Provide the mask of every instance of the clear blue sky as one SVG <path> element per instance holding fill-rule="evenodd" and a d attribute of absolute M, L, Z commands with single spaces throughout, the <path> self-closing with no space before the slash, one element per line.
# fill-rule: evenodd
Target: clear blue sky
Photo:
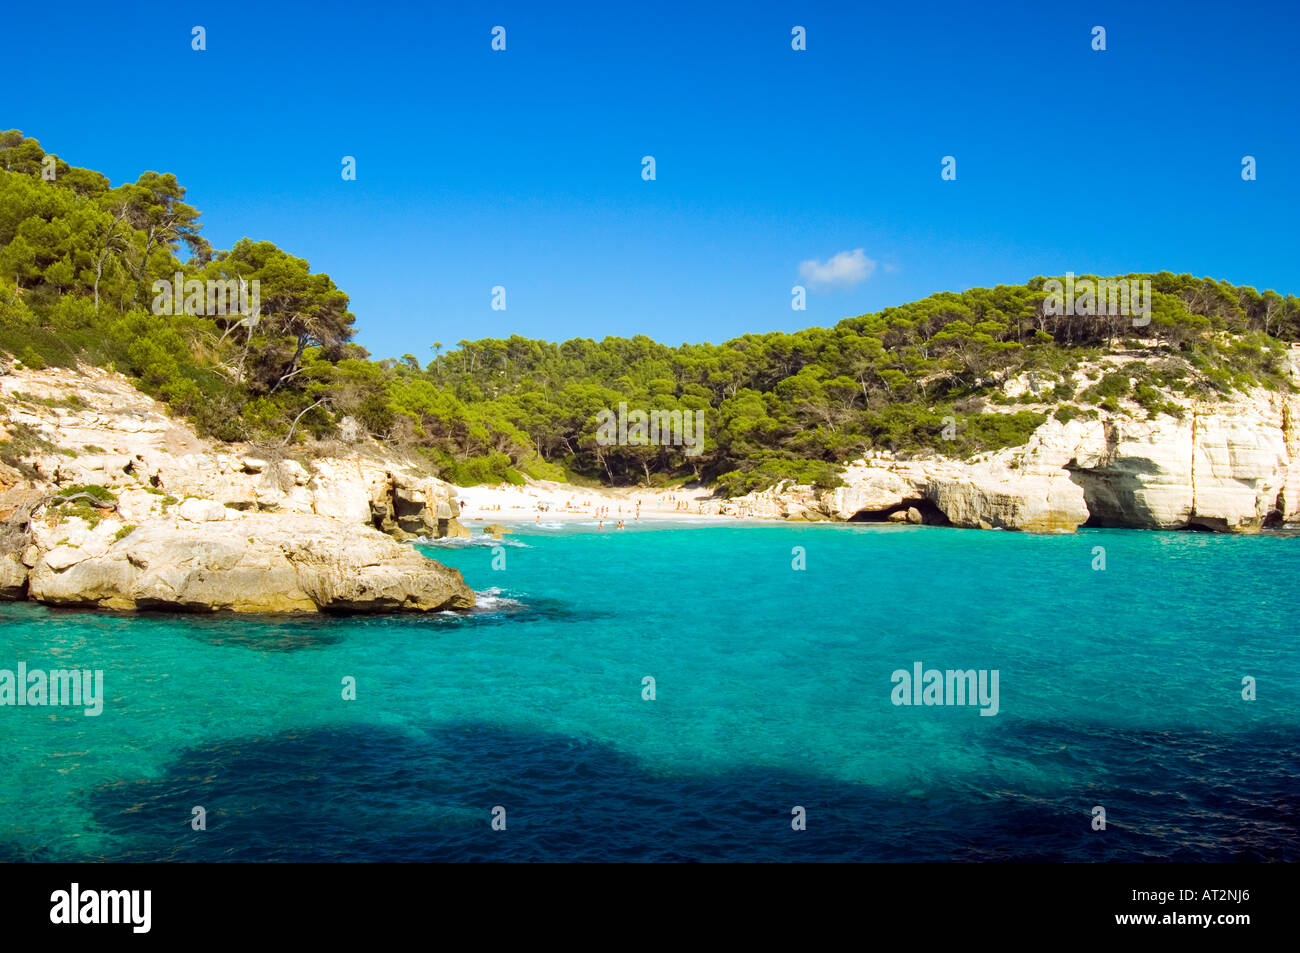
<path fill-rule="evenodd" d="M 1296 2 L 881 3 L 384 4 L 309 2 L 10 5 L 5 13 L 5 128 L 19 128 L 68 162 L 104 171 L 117 184 L 149 169 L 177 173 L 216 248 L 245 236 L 273 241 L 331 275 L 351 296 L 360 342 L 380 358 L 410 352 L 427 361 L 431 342 L 516 334 L 553 339 L 643 333 L 670 344 L 818 325 L 945 290 L 1023 281 L 1038 274 L 1172 270 L 1300 293 L 1300 172 L 1298 6 Z M 799 275 L 801 263 L 859 249 L 866 261 L 841 284 L 818 287 Z M 809 286 L 807 311 L 790 309 L 792 285 Z M 507 311 L 490 310 L 492 285 L 507 288 Z M 807 51 L 791 51 L 792 26 L 807 27 Z M 1242 182 L 1242 156 L 1257 157 L 1258 180 Z M 340 179 L 342 156 L 357 157 L 357 181 Z M 942 156 L 957 158 L 957 181 L 940 180 Z M 192 26 L 207 28 L 207 51 L 191 51 Z M 656 157 L 657 181 L 641 180 L 641 156 Z M 505 53 L 489 49 L 494 25 L 507 28 Z M 1090 49 L 1093 26 L 1107 28 L 1107 51 Z"/>

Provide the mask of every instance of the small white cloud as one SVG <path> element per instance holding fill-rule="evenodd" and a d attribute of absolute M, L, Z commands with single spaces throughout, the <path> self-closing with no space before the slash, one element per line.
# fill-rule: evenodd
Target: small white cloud
<path fill-rule="evenodd" d="M 868 279 L 876 268 L 877 262 L 865 256 L 864 249 L 859 248 L 852 251 L 841 251 L 823 263 L 813 260 L 803 261 L 799 267 L 800 276 L 813 285 L 829 287 L 851 287 Z"/>

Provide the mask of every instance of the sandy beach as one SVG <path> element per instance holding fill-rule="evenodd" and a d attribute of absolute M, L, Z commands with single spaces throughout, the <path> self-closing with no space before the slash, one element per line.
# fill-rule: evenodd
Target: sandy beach
<path fill-rule="evenodd" d="M 611 525 L 659 520 L 714 522 L 755 517 L 745 505 L 713 498 L 710 490 L 698 488 L 651 489 L 645 488 L 585 488 L 557 482 L 531 480 L 524 485 L 499 484 L 457 488 L 457 497 L 461 503 L 461 521 L 471 526 L 478 521 L 602 521 Z"/>

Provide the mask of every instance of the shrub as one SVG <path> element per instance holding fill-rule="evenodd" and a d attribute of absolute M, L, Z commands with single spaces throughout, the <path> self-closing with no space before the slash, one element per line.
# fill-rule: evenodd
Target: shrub
<path fill-rule="evenodd" d="M 112 504 L 117 502 L 117 497 L 104 486 L 93 484 L 75 485 L 59 490 L 56 499 L 65 498 L 80 494 L 86 494 L 106 504 Z"/>
<path fill-rule="evenodd" d="M 810 485 L 820 490 L 828 490 L 843 485 L 841 469 L 838 465 L 819 460 L 767 459 L 751 469 L 731 471 L 720 476 L 717 481 L 717 485 L 724 495 L 730 497 L 767 489 L 781 482 L 792 482 L 799 485 Z"/>
<path fill-rule="evenodd" d="M 972 416 L 959 421 L 955 443 L 958 453 L 963 456 L 970 456 L 977 453 L 1022 445 L 1026 443 L 1035 430 L 1047 420 L 1046 414 L 1029 411 L 1020 411 L 1012 414 L 985 414 Z"/>
<path fill-rule="evenodd" d="M 450 460 L 444 463 L 440 476 L 449 482 L 462 486 L 497 483 L 502 482 L 523 483 L 522 477 L 513 468 L 511 458 L 506 454 L 497 452 L 484 456 L 471 457 L 465 460 Z"/>

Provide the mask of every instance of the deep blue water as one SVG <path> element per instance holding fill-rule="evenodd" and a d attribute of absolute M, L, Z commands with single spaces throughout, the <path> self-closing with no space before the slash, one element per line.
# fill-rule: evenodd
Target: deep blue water
<path fill-rule="evenodd" d="M 772 525 L 671 528 L 636 525 L 624 532 L 526 527 L 509 544 L 426 547 L 488 596 L 475 614 L 339 619 L 153 616 L 59 612 L 28 604 L 0 604 L 0 668 L 103 668 L 108 699 L 99 718 L 66 708 L 0 708 L 0 859 L 359 860 L 1300 860 L 1300 662 L 1292 613 L 1300 540 L 1115 530 L 1046 537 L 925 527 Z M 926 667 L 999 670 L 999 714 L 981 717 L 976 706 L 894 706 L 890 674 L 918 661 Z M 193 806 L 207 809 L 208 830 L 190 829 Z M 1257 700 L 1242 700 L 1242 676 L 1257 679 Z M 806 808 L 807 830 L 791 829 L 792 807 Z M 357 679 L 356 701 L 341 699 L 343 677 Z M 1091 829 L 1095 805 L 1106 808 L 1107 830 Z M 506 830 L 491 829 L 492 808 L 506 808 Z M 656 699 L 642 699 L 643 677 L 655 678 Z M 1093 571 L 1095 546 L 1105 547 L 1106 570 Z M 793 570 L 794 547 L 803 547 L 806 570 Z"/>

